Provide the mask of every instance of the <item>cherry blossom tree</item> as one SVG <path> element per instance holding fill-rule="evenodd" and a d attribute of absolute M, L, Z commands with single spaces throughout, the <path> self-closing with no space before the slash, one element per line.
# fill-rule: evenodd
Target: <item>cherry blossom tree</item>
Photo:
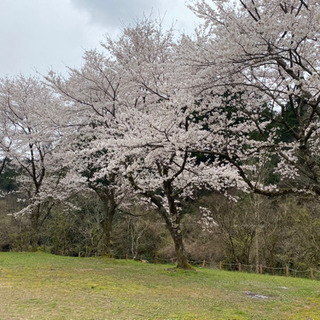
<path fill-rule="evenodd" d="M 153 204 L 164 221 L 174 243 L 177 260 L 177 267 L 185 269 L 190 268 L 184 246 L 181 222 L 183 217 L 182 202 L 193 198 L 195 190 L 202 187 L 213 188 L 220 191 L 224 191 L 228 188 L 237 185 L 238 177 L 228 163 L 222 163 L 219 159 L 206 163 L 198 163 L 196 156 L 191 152 L 208 134 L 196 120 L 197 105 L 188 85 L 190 77 L 189 71 L 180 60 L 180 42 L 174 39 L 173 30 L 163 31 L 160 24 L 149 19 L 145 19 L 133 27 L 124 29 L 122 36 L 117 41 L 107 40 L 105 46 L 115 59 L 126 80 L 125 90 L 136 100 L 127 100 L 119 110 L 117 117 L 117 133 L 114 138 L 104 143 L 111 146 L 118 155 L 117 158 L 123 163 L 125 170 L 124 174 L 129 180 L 137 195 Z"/>
<path fill-rule="evenodd" d="M 220 146 L 214 145 L 208 139 L 204 151 L 221 156 L 235 166 L 247 185 L 256 192 L 268 195 L 281 194 L 298 191 L 320 195 L 320 164 L 319 160 L 320 132 L 320 71 L 319 46 L 320 27 L 319 23 L 320 13 L 319 1 L 312 0 L 275 0 L 265 1 L 259 0 L 219 1 L 212 0 L 212 5 L 204 1 L 194 1 L 192 7 L 196 14 L 204 20 L 203 32 L 199 32 L 197 42 L 187 41 L 189 55 L 187 59 L 196 74 L 194 89 L 198 89 L 199 97 L 205 97 L 207 113 L 220 109 L 220 113 L 225 112 L 225 130 L 219 132 L 212 130 L 213 136 L 220 135 Z M 276 165 L 275 172 L 283 179 L 274 186 L 261 182 L 259 172 L 272 160 Z M 209 116 L 208 125 L 214 121 Z"/>
<path fill-rule="evenodd" d="M 25 203 L 24 209 L 17 213 L 19 215 L 27 215 L 32 229 L 31 242 L 33 249 L 37 249 L 39 237 L 39 231 L 42 225 L 48 217 L 55 202 L 53 195 L 58 178 L 53 172 L 58 170 L 56 165 L 49 161 L 54 149 L 58 143 L 59 137 L 57 111 L 59 114 L 59 102 L 50 90 L 36 78 L 27 78 L 20 76 L 14 79 L 2 79 L 0 86 L 0 106 L 4 125 L 0 130 L 5 130 L 1 144 L 6 157 L 11 160 L 15 167 L 19 169 L 19 194 Z"/>
<path fill-rule="evenodd" d="M 113 130 L 116 125 L 116 116 L 121 102 L 119 97 L 123 86 L 122 75 L 116 67 L 115 63 L 109 58 L 95 50 L 89 50 L 84 53 L 84 63 L 81 69 L 69 69 L 69 77 L 66 79 L 52 72 L 46 78 L 50 85 L 63 100 L 66 106 L 66 110 L 63 128 L 63 137 L 60 151 L 56 155 L 57 161 L 64 165 L 67 174 L 61 182 L 65 187 L 75 192 L 84 191 L 82 192 L 94 191 L 103 203 L 104 211 L 104 217 L 101 223 L 103 232 L 100 239 L 101 254 L 111 256 L 111 238 L 113 221 L 119 207 L 124 207 L 130 197 L 128 191 L 128 182 L 124 177 L 118 162 L 114 161 L 112 149 L 104 146 L 102 142 L 113 135 Z"/>

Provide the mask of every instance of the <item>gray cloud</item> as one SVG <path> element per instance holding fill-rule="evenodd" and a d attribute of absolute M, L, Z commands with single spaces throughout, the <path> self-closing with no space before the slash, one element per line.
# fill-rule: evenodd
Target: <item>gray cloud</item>
<path fill-rule="evenodd" d="M 72 3 L 77 9 L 86 11 L 90 16 L 91 23 L 103 25 L 108 28 L 126 26 L 135 20 L 140 18 L 144 15 L 148 16 L 152 13 L 153 16 L 163 18 L 167 26 L 176 23 L 176 27 L 185 31 L 192 31 L 195 25 L 196 18 L 185 5 L 185 0 L 134 0 L 71 0 Z"/>
<path fill-rule="evenodd" d="M 132 1 L 124 0 L 71 0 L 74 6 L 83 10 L 86 10 L 90 15 L 92 23 L 98 23 L 104 25 L 108 27 L 112 27 L 121 23 L 125 23 L 126 24 L 130 22 L 135 18 L 140 16 L 144 12 L 149 12 L 154 6 L 158 7 L 157 3 L 153 2 L 153 5 L 150 5 L 150 1 L 146 0 L 136 0 Z"/>

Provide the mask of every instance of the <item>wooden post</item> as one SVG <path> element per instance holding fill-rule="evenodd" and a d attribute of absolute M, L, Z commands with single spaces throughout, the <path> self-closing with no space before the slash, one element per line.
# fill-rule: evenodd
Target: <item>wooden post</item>
<path fill-rule="evenodd" d="M 140 257 L 140 261 L 142 264 L 143 260 L 143 255 L 141 255 Z"/>
<path fill-rule="evenodd" d="M 286 270 L 286 277 L 289 277 L 289 268 L 286 264 L 285 272 Z"/>
<path fill-rule="evenodd" d="M 219 262 L 219 270 L 222 270 L 222 262 Z"/>
<path fill-rule="evenodd" d="M 313 268 L 310 268 L 310 279 L 313 280 L 314 279 Z"/>
<path fill-rule="evenodd" d="M 81 257 L 81 252 L 78 252 L 78 257 Z"/>
<path fill-rule="evenodd" d="M 242 267 L 240 262 L 238 265 L 238 271 L 241 272 L 242 271 Z"/>
<path fill-rule="evenodd" d="M 155 252 L 155 259 L 154 263 L 157 264 L 158 260 L 157 262 L 158 259 L 157 256 L 157 252 Z"/>
<path fill-rule="evenodd" d="M 260 274 L 263 274 L 263 267 L 261 263 L 260 266 Z"/>
<path fill-rule="evenodd" d="M 206 260 L 203 260 L 202 264 L 202 268 L 205 268 L 206 266 Z"/>
<path fill-rule="evenodd" d="M 128 260 L 128 254 L 126 254 L 126 260 Z"/>

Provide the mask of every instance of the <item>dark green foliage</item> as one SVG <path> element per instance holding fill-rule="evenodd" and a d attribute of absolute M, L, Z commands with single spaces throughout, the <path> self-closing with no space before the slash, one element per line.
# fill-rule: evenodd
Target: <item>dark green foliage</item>
<path fill-rule="evenodd" d="M 18 186 L 16 179 L 18 175 L 18 169 L 17 169 L 12 165 L 10 160 L 6 160 L 6 164 L 0 176 L 0 190 L 1 190 L 5 192 L 11 192 L 17 190 Z"/>
<path fill-rule="evenodd" d="M 43 232 L 43 244 L 47 247 L 49 251 L 55 254 L 77 256 L 79 253 L 83 256 L 90 256 L 96 254 L 101 234 L 102 207 L 100 201 L 91 194 L 86 196 L 78 196 L 71 200 L 76 208 L 68 207 L 60 207 L 56 208 L 47 222 L 46 228 Z"/>

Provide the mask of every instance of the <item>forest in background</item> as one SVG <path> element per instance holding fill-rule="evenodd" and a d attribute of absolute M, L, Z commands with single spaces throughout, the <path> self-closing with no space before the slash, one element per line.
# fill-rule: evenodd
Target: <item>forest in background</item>
<path fill-rule="evenodd" d="M 319 268 L 320 254 L 320 227 L 319 204 L 313 197 L 305 198 L 290 197 L 272 198 L 264 196 L 243 194 L 238 202 L 234 202 L 220 194 L 204 191 L 197 202 L 185 203 L 186 215 L 181 223 L 189 260 L 199 265 L 204 260 L 210 265 L 218 266 L 219 262 L 234 265 L 230 268 L 237 268 L 238 263 L 254 266 L 258 264 L 275 268 L 287 266 L 297 270 L 305 270 L 310 267 Z M 100 200 L 92 193 L 74 196 L 73 201 L 77 207 L 66 212 L 57 206 L 45 222 L 41 229 L 37 250 L 63 255 L 89 257 L 103 254 L 102 242 L 103 230 L 101 223 L 103 219 L 103 207 Z M 142 206 L 133 206 L 129 213 L 118 212 L 115 218 L 111 242 L 111 255 L 119 258 L 142 259 L 153 262 L 156 256 L 160 262 L 175 262 L 175 255 L 172 240 L 160 218 L 155 218 L 154 213 L 146 211 Z M 31 245 L 32 231 L 28 217 L 12 216 L 21 207 L 14 194 L 0 200 L 1 205 L 0 226 L 0 251 L 34 251 Z M 208 207 L 211 211 L 215 224 L 209 228 L 203 224 L 199 203 Z M 9 186 L 2 180 L 2 189 Z"/>

